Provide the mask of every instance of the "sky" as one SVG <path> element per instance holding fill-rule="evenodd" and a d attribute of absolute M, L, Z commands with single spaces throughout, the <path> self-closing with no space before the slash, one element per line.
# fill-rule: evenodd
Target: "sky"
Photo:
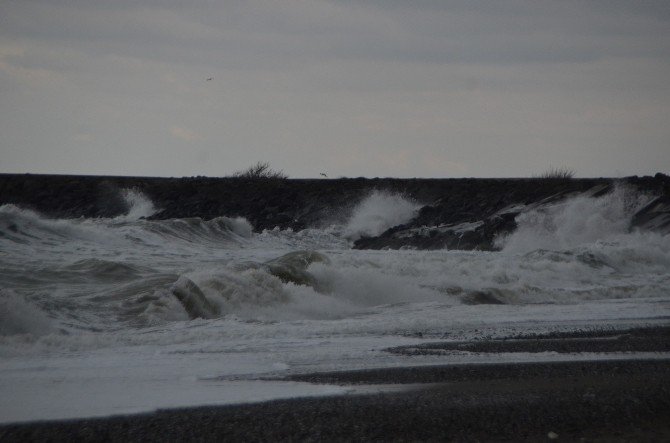
<path fill-rule="evenodd" d="M 538 175 L 551 168 L 569 168 L 578 177 L 645 175 L 670 171 L 670 3 L 666 0 L 411 0 L 197 0 L 183 1 L 161 0 L 0 0 L 0 172 L 162 176 L 227 176 L 262 160 L 292 177 L 464 177 L 518 177 Z"/>

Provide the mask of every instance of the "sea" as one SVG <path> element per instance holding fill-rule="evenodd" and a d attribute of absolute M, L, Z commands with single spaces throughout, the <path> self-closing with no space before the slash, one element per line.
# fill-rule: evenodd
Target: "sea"
<path fill-rule="evenodd" d="M 658 358 L 659 353 L 476 353 L 456 350 L 437 355 L 405 355 L 388 352 L 387 348 L 445 341 L 480 340 L 511 336 L 557 332 L 611 330 L 670 323 L 670 235 L 630 229 L 631 216 L 651 198 L 619 186 L 611 193 L 597 198 L 581 194 L 551 205 L 516 207 L 518 229 L 496 241 L 500 251 L 418 250 L 352 250 L 356 238 L 375 235 L 413 218 L 422 204 L 402 195 L 375 191 L 310 228 L 299 231 L 275 229 L 258 232 L 246 219 L 223 214 L 209 221 L 198 218 L 155 220 L 149 217 L 160 209 L 137 189 L 122 190 L 130 210 L 117 218 L 54 219 L 15 205 L 0 206 L 0 423 L 94 417 L 147 412 L 163 408 L 245 403 L 292 397 L 360 394 L 394 387 L 321 385 L 282 380 L 285 376 L 315 372 L 426 365 L 636 358 Z M 477 227 L 476 223 L 450 228 L 465 230 Z"/>

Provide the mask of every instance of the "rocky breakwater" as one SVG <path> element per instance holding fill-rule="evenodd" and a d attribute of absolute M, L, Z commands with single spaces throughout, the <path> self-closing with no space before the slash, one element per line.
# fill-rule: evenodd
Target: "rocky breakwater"
<path fill-rule="evenodd" d="M 217 178 L 207 177 L 162 178 L 156 177 L 82 176 L 23 174 L 0 174 L 0 205 L 13 204 L 54 218 L 113 217 L 129 213 L 131 203 L 123 196 L 126 190 L 136 191 L 149 198 L 157 210 L 147 218 L 162 219 L 199 217 L 207 220 L 221 216 L 246 218 L 257 231 L 274 228 L 299 230 L 309 227 L 317 227 L 344 221 L 358 202 L 376 189 L 404 195 L 422 201 L 432 201 L 442 193 L 442 180 L 420 180 L 347 178 L 331 180 L 323 179 L 255 179 L 232 177 Z"/>
<path fill-rule="evenodd" d="M 355 249 L 396 249 L 403 248 L 426 249 L 499 250 L 495 240 L 518 229 L 517 216 L 530 211 L 541 212 L 575 197 L 596 198 L 612 194 L 616 188 L 626 190 L 613 198 L 626 198 L 626 193 L 642 196 L 645 203 L 641 208 L 635 208 L 628 229 L 654 230 L 665 234 L 670 233 L 670 177 L 660 173 L 652 177 L 629 177 L 621 179 L 563 179 L 541 178 L 517 179 L 467 179 L 447 181 L 440 197 L 422 207 L 415 218 L 405 224 L 393 227 L 378 236 L 358 239 L 354 244 Z M 633 202 L 621 202 L 624 206 Z"/>
<path fill-rule="evenodd" d="M 447 181 L 440 197 L 422 207 L 415 218 L 405 224 L 393 227 L 378 236 L 358 239 L 354 244 L 355 249 L 397 249 L 401 248 L 428 249 L 498 250 L 497 239 L 517 229 L 517 216 L 530 211 L 542 211 L 574 197 L 597 198 L 612 193 L 617 187 L 638 196 L 643 194 L 645 203 L 641 208 L 636 208 L 628 229 L 653 230 L 670 234 L 670 176 L 657 174 L 653 177 L 629 177 L 622 179 L 542 179 L 538 178 L 522 179 L 470 179 Z"/>
<path fill-rule="evenodd" d="M 596 197 L 606 195 L 618 186 L 625 186 L 649 196 L 649 203 L 633 216 L 631 227 L 670 232 L 670 177 L 663 175 L 617 179 L 556 179 L 538 178 L 516 179 L 266 179 L 191 177 L 177 178 L 78 176 L 19 174 L 0 174 L 0 205 L 13 204 L 52 217 L 64 218 L 87 217 L 113 217 L 126 214 L 132 205 L 124 195 L 124 190 L 133 190 L 141 193 L 151 200 L 156 210 L 149 218 L 160 219 L 197 217 L 211 219 L 220 216 L 245 217 L 257 231 L 274 228 L 299 230 L 309 227 L 322 227 L 334 223 L 345 223 L 360 202 L 375 191 L 400 195 L 417 203 L 420 208 L 411 220 L 375 236 L 359 238 L 354 242 L 354 248 L 480 249 L 489 250 L 496 248 L 495 239 L 516 229 L 518 215 L 536 208 L 541 208 L 577 195 Z"/>

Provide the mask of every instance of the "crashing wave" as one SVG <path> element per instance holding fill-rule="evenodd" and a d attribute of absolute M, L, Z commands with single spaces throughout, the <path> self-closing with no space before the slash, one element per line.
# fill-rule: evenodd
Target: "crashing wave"
<path fill-rule="evenodd" d="M 11 290 L 3 289 L 0 292 L 0 336 L 7 336 L 28 334 L 36 336 L 48 334 L 55 331 L 51 319 L 38 306 Z"/>
<path fill-rule="evenodd" d="M 554 250 L 563 250 L 600 241 L 607 241 L 629 233 L 632 219 L 638 210 L 648 203 L 651 198 L 619 185 L 610 193 L 600 197 L 594 197 L 587 195 L 580 195 L 554 204 L 544 205 L 523 212 L 516 217 L 517 229 L 509 235 L 497 239 L 496 245 L 507 252 L 526 252 L 539 249 Z"/>
<path fill-rule="evenodd" d="M 307 286 L 318 292 L 326 290 L 316 277 L 308 271 L 308 267 L 314 263 L 330 264 L 326 256 L 315 251 L 295 251 L 263 263 L 247 262 L 237 264 L 231 269 L 196 274 L 190 277 L 181 276 L 171 288 L 171 292 L 179 301 L 190 318 L 217 318 L 223 313 L 232 312 L 241 305 L 271 305 L 275 303 L 288 301 L 289 297 L 282 284 L 289 284 Z"/>
<path fill-rule="evenodd" d="M 117 216 L 114 220 L 123 221 L 134 221 L 149 217 L 157 212 L 158 210 L 154 205 L 150 198 L 149 198 L 140 191 L 136 189 L 121 189 L 121 194 L 128 208 L 126 215 Z"/>
<path fill-rule="evenodd" d="M 351 240 L 356 240 L 362 237 L 372 237 L 377 236 L 390 228 L 407 222 L 413 218 L 416 214 L 421 205 L 400 195 L 379 191 L 374 191 L 357 205 L 354 210 L 344 229 L 344 236 Z"/>

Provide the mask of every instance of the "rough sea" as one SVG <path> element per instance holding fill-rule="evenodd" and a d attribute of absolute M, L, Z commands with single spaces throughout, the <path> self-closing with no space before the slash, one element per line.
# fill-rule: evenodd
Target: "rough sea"
<path fill-rule="evenodd" d="M 420 205 L 399 195 L 374 192 L 355 207 L 300 232 L 276 229 L 258 232 L 243 218 L 147 220 L 159 208 L 136 190 L 123 191 L 131 209 L 127 215 L 106 219 L 51 219 L 13 205 L 0 206 L 0 423 L 135 413 L 170 407 L 240 403 L 299 396 L 370 392 L 371 386 L 354 388 L 281 381 L 281 376 L 308 372 L 419 365 L 646 357 L 658 354 L 484 354 L 453 350 L 442 355 L 413 356 L 388 353 L 388 347 L 452 340 L 467 340 L 523 334 L 668 324 L 670 317 L 670 235 L 629 230 L 631 215 L 648 200 L 621 187 L 601 198 L 577 197 L 549 206 L 529 208 L 517 217 L 518 230 L 496 241 L 501 251 L 413 250 L 364 251 L 350 249 L 355 238 L 376 234 L 413 218 Z"/>

